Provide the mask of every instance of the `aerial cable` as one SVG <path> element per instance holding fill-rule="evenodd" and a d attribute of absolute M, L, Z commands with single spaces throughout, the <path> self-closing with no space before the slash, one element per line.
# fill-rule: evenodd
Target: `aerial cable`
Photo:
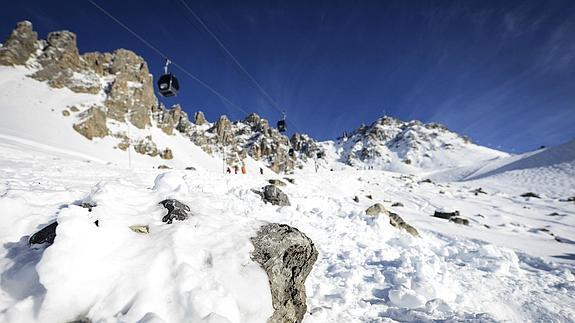
<path fill-rule="evenodd" d="M 247 77 L 255 86 L 260 92 L 271 104 L 277 111 L 283 113 L 283 118 L 285 121 L 285 113 L 279 105 L 265 90 L 259 83 L 244 67 L 211 30 L 204 22 L 186 2 L 185 0 L 178 0 L 192 15 L 200 24 L 203 28 L 216 42 L 220 47 L 232 60 Z M 294 127 L 298 130 L 294 123 Z"/>
<path fill-rule="evenodd" d="M 118 24 L 151 49 L 163 58 L 167 59 L 168 55 L 167 55 L 158 49 L 150 43 L 129 27 L 123 23 L 109 12 L 97 4 L 92 0 L 88 0 L 91 4 L 102 12 Z M 217 91 L 209 85 L 201 80 L 193 74 L 174 61 L 173 60 L 169 60 L 171 64 L 172 64 L 194 80 L 217 96 L 221 99 L 227 103 L 240 111 L 246 115 L 249 113 L 243 109 L 239 106 L 234 103 L 226 97 Z"/>

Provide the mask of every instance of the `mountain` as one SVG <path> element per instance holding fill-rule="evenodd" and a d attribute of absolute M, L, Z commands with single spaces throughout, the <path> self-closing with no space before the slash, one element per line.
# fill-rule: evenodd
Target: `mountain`
<path fill-rule="evenodd" d="M 96 148 L 98 156 L 109 156 L 108 161 L 119 162 L 126 159 L 126 150 L 135 153 L 134 162 L 149 166 L 194 167 L 208 164 L 207 169 L 216 169 L 219 161 L 194 163 L 193 159 L 224 161 L 229 168 L 246 164 L 250 172 L 257 172 L 260 167 L 268 167 L 275 172 L 292 172 L 299 169 L 312 170 L 316 167 L 338 169 L 347 167 L 380 169 L 412 173 L 464 166 L 474 162 L 509 156 L 505 153 L 476 145 L 438 124 L 424 124 L 418 121 L 405 122 L 389 117 L 381 117 L 369 126 L 364 125 L 335 141 L 319 142 L 304 134 L 295 134 L 289 138 L 270 125 L 268 121 L 253 113 L 242 120 L 231 121 L 225 115 L 213 122 L 207 121 L 201 111 L 195 112 L 192 122 L 181 106 L 164 107 L 155 96 L 153 79 L 143 58 L 129 50 L 119 49 L 111 53 L 95 52 L 80 54 L 77 48 L 75 34 L 68 31 L 49 32 L 46 40 L 39 39 L 30 22 L 24 21 L 18 24 L 0 49 L 0 66 L 3 65 L 0 80 L 4 86 L 0 90 L 4 104 L 4 121 L 0 123 L 5 135 L 10 133 L 58 147 L 89 153 L 94 150 L 93 146 L 105 146 L 118 151 L 104 153 L 105 148 Z M 14 94 L 21 92 L 26 87 L 28 93 L 42 93 L 42 99 L 27 96 L 12 101 Z M 23 117 L 23 112 L 33 110 L 35 114 L 22 122 L 13 119 Z M 53 137 L 54 128 L 66 133 L 66 139 Z M 89 141 L 74 137 L 68 126 Z M 205 153 L 197 152 L 197 146 Z"/>
<path fill-rule="evenodd" d="M 159 102 L 154 93 L 153 79 L 143 58 L 128 50 L 119 49 L 111 53 L 95 52 L 80 54 L 77 49 L 75 33 L 67 31 L 50 32 L 45 40 L 40 40 L 29 21 L 18 23 L 0 49 L 0 66 L 4 65 L 0 80 L 4 86 L 0 91 L 3 98 L 4 112 L 7 116 L 0 125 L 8 133 L 17 133 L 25 137 L 59 147 L 63 146 L 81 151 L 94 145 L 101 146 L 103 141 L 117 150 L 134 152 L 151 158 L 136 157 L 134 161 L 148 165 L 197 166 L 189 157 L 190 153 L 204 160 L 212 159 L 222 160 L 225 146 L 225 159 L 227 166 L 239 166 L 245 163 L 254 173 L 260 167 L 269 166 L 274 172 L 289 172 L 312 156 L 317 148 L 315 141 L 304 135 L 294 134 L 291 139 L 281 134 L 265 120 L 254 114 L 247 116 L 245 120 L 232 122 L 225 116 L 213 123 L 208 122 L 201 112 L 197 112 L 192 123 L 179 104 L 167 109 Z M 22 97 L 12 101 L 16 93 L 20 93 L 24 88 L 27 93 L 42 93 L 42 98 Z M 66 141 L 73 136 L 66 127 L 70 127 L 90 142 L 71 139 L 75 144 Z M 46 138 L 55 128 L 66 133 L 66 138 Z M 33 122 L 13 122 L 24 115 L 28 115 L 27 120 L 36 118 L 37 124 Z M 108 153 L 114 155 L 111 161 L 118 161 L 120 153 Z M 192 145 L 199 147 L 206 153 L 199 153 Z M 208 168 L 213 169 L 216 162 L 210 162 Z M 34 110 L 35 116 L 26 114 Z"/>
<path fill-rule="evenodd" d="M 383 117 L 333 141 L 318 142 L 304 133 L 286 137 L 255 113 L 233 122 L 225 116 L 209 121 L 200 110 L 189 117 L 181 106 L 164 107 L 155 97 L 153 82 L 145 61 L 133 52 L 121 49 L 108 53 L 78 53 L 75 34 L 65 31 L 50 33 L 45 41 L 38 38 L 29 22 L 21 22 L 0 48 L 0 293 L 0 322 L 232 322 L 404 322 L 408 321 L 487 322 L 575 322 L 575 242 L 572 237 L 575 231 L 575 140 L 564 145 L 513 156 L 477 145 L 440 125 Z M 222 168 L 246 163 L 248 175 L 225 174 Z"/>
<path fill-rule="evenodd" d="M 335 148 L 339 155 L 340 161 L 363 170 L 369 168 L 405 172 L 422 172 L 468 165 L 476 162 L 510 156 L 506 153 L 476 145 L 469 138 L 461 136 L 451 131 L 444 126 L 436 123 L 425 124 L 416 120 L 407 122 L 385 116 L 378 119 L 369 126 L 363 125 L 350 133 L 346 133 L 334 143 Z"/>

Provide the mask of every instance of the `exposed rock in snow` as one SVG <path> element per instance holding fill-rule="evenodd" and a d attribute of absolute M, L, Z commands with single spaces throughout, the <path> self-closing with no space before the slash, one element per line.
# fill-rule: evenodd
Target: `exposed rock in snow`
<path fill-rule="evenodd" d="M 32 23 L 28 21 L 22 21 L 17 24 L 15 28 L 0 48 L 0 65 L 24 65 L 32 53 L 34 53 L 39 48 L 37 32 L 33 32 Z"/>
<path fill-rule="evenodd" d="M 285 187 L 286 185 L 287 184 L 282 181 L 278 179 L 269 179 L 268 182 L 273 185 L 275 185 L 279 187 Z"/>
<path fill-rule="evenodd" d="M 382 213 L 385 214 L 389 214 L 389 213 L 381 203 L 376 203 L 365 210 L 365 213 L 368 215 L 374 216 L 378 215 Z"/>
<path fill-rule="evenodd" d="M 526 192 L 528 193 L 524 193 L 520 195 L 521 197 L 534 198 L 539 198 L 541 197 L 537 194 L 532 192 Z"/>
<path fill-rule="evenodd" d="M 185 220 L 189 217 L 190 207 L 179 201 L 174 199 L 167 199 L 158 203 L 167 208 L 168 212 L 162 219 L 162 221 L 168 224 L 171 224 L 173 220 L 181 221 Z"/>
<path fill-rule="evenodd" d="M 481 160 L 485 160 L 507 155 L 507 154 L 470 143 L 468 139 L 450 131 L 445 126 L 434 123 L 424 124 L 419 121 L 413 121 L 405 122 L 385 115 L 368 126 L 364 125 L 350 133 L 345 133 L 335 144 L 335 148 L 339 151 L 340 161 L 357 168 L 365 169 L 369 168 L 398 171 L 433 170 L 468 164 Z"/>
<path fill-rule="evenodd" d="M 252 253 L 252 259 L 261 265 L 268 275 L 272 297 L 272 304 L 274 308 L 274 313 L 268 321 L 282 323 L 301 322 L 307 310 L 306 302 L 305 281 L 318 257 L 318 253 L 311 239 L 297 229 L 284 224 L 273 223 L 262 226 L 258 231 L 256 236 L 251 239 L 255 249 Z"/>
<path fill-rule="evenodd" d="M 469 225 L 469 220 L 461 217 L 453 217 L 449 218 L 450 221 L 458 224 L 465 225 Z"/>
<path fill-rule="evenodd" d="M 269 202 L 273 205 L 282 206 L 291 206 L 288 196 L 275 185 L 269 184 L 271 185 L 266 185 L 263 189 L 263 191 L 253 190 L 252 191 L 257 194 L 261 196 L 265 203 Z"/>
<path fill-rule="evenodd" d="M 459 216 L 459 211 L 448 211 L 444 209 L 437 209 L 434 213 L 434 215 L 432 216 L 444 219 L 450 219 L 450 218 Z"/>
<path fill-rule="evenodd" d="M 32 235 L 29 239 L 29 244 L 36 244 L 49 243 L 49 244 L 53 243 L 56 236 L 56 229 L 58 225 L 58 222 L 53 222 Z"/>
<path fill-rule="evenodd" d="M 397 214 L 392 212 L 388 212 L 389 219 L 391 225 L 397 228 L 405 230 L 413 236 L 418 237 L 419 235 L 418 231 L 412 226 L 407 223 Z"/>

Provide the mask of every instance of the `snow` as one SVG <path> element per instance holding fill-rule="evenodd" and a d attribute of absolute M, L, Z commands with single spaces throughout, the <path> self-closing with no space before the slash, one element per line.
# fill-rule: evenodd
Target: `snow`
<path fill-rule="evenodd" d="M 73 104 L 83 109 L 102 102 L 102 95 L 77 94 L 65 89 L 55 89 L 27 77 L 28 69 L 0 67 L 0 246 L 0 322 L 63 322 L 86 318 L 98 322 L 264 322 L 273 311 L 266 273 L 250 257 L 252 236 L 266 222 L 288 223 L 311 237 L 320 254 L 306 282 L 308 312 L 303 322 L 482 321 L 534 321 L 575 322 L 575 203 L 561 201 L 575 195 L 575 142 L 514 157 L 474 145 L 462 150 L 436 150 L 431 163 L 419 158 L 431 149 L 422 138 L 412 166 L 400 162 L 410 151 L 390 151 L 394 171 L 357 170 L 370 164 L 346 166 L 339 160 L 346 147 L 333 142 L 320 143 L 326 154 L 316 174 L 312 159 L 292 177 L 296 182 L 281 188 L 290 198 L 291 207 L 278 207 L 263 203 L 250 189 L 263 187 L 269 178 L 283 178 L 266 169 L 264 177 L 258 174 L 260 163 L 248 158 L 248 175 L 223 174 L 220 158 L 210 156 L 179 134 L 170 136 L 153 126 L 142 130 L 130 125 L 129 133 L 136 138 L 151 136 L 159 149 L 170 147 L 176 156 L 172 162 L 132 153 L 133 165 L 128 169 L 126 152 L 112 148 L 118 143 L 112 138 L 89 141 L 71 129 L 76 116 L 64 117 L 60 112 Z M 166 198 L 175 198 L 190 206 L 192 215 L 188 220 L 166 224 L 160 221 L 166 210 L 157 203 Z M 422 237 L 414 237 L 391 226 L 386 215 L 367 216 L 364 209 L 378 202 L 416 228 Z M 52 245 L 28 246 L 29 236 L 57 219 L 57 237 Z M 471 222 L 468 227 L 430 216 L 437 210 L 456 211 Z M 148 225 L 149 234 L 134 233 L 129 226 Z M 88 200 L 98 205 L 90 211 L 77 205 Z M 167 172 L 151 167 L 163 163 L 176 168 Z M 521 197 L 527 190 L 539 194 L 540 198 Z M 432 136 L 426 129 L 408 136 Z M 118 123 L 114 131 L 128 131 L 127 125 Z M 181 169 L 194 165 L 195 171 Z M 404 207 L 391 207 L 399 201 Z"/>
<path fill-rule="evenodd" d="M 263 222 L 287 223 L 300 229 L 314 241 L 320 255 L 307 281 L 308 309 L 305 322 L 345 322 L 425 320 L 536 321 L 571 321 L 575 318 L 574 245 L 555 241 L 549 234 L 535 229 L 546 228 L 558 235 L 572 237 L 575 209 L 573 204 L 550 199 L 526 199 L 484 187 L 488 195 L 475 196 L 465 182 L 444 184 L 420 183 L 421 178 L 389 172 L 348 170 L 294 175 L 295 183 L 282 188 L 290 197 L 292 207 L 275 207 L 264 203 L 250 189 L 264 186 L 269 176 L 251 175 L 226 175 L 205 170 L 164 172 L 146 168 L 127 169 L 119 166 L 88 162 L 82 157 L 0 138 L 0 176 L 5 180 L 0 187 L 0 207 L 4 210 L 0 223 L 0 242 L 4 247 L 0 253 L 0 322 L 59 322 L 88 316 L 94 321 L 221 322 L 263 322 L 271 312 L 271 300 L 265 274 L 248 256 L 252 248 L 249 239 Z M 363 211 L 377 201 L 397 213 L 420 231 L 420 239 L 392 227 L 385 216 L 373 218 Z M 168 225 L 160 222 L 165 210 L 156 203 L 165 198 L 177 198 L 190 206 L 194 215 L 188 220 Z M 28 248 L 28 236 L 57 218 L 59 223 L 54 245 Z M 469 227 L 429 216 L 439 207 L 455 208 L 472 221 Z M 137 234 L 127 227 L 136 224 L 149 226 L 150 234 Z M 99 205 L 91 212 L 75 205 L 79 201 L 93 201 Z M 552 210 L 568 215 L 560 218 L 543 215 Z M 395 201 L 403 202 L 404 207 L 389 207 Z M 352 201 L 355 195 L 359 196 L 360 203 Z"/>

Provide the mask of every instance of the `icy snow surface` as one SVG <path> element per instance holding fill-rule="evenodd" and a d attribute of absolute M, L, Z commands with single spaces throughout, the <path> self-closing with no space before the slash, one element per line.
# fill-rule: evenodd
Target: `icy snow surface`
<path fill-rule="evenodd" d="M 566 322 L 575 320 L 575 280 L 574 276 L 575 246 L 573 241 L 575 204 L 544 196 L 540 199 L 524 198 L 485 185 L 485 194 L 474 195 L 466 183 L 418 183 L 421 178 L 388 172 L 347 170 L 294 175 L 295 182 L 282 189 L 291 197 L 292 207 L 275 207 L 264 203 L 250 189 L 263 186 L 268 176 L 253 175 L 226 175 L 205 171 L 162 171 L 139 168 L 129 169 L 88 160 L 63 151 L 0 138 L 0 244 L 0 322 L 62 322 L 88 317 L 96 322 L 182 322 L 263 322 L 271 312 L 271 301 L 265 273 L 248 256 L 253 248 L 248 240 L 263 221 L 287 223 L 305 232 L 317 246 L 320 256 L 307 281 L 308 309 L 304 322 L 373 322 L 417 320 L 550 321 Z M 422 238 L 415 238 L 390 226 L 386 216 L 370 217 L 363 210 L 375 202 L 381 202 L 419 230 Z M 167 225 L 160 221 L 166 211 L 156 203 L 167 197 L 179 199 L 189 205 L 194 215 L 188 220 Z M 57 237 L 53 245 L 30 248 L 27 243 L 30 233 L 58 219 Z M 469 227 L 430 217 L 434 210 L 441 207 L 457 209 L 472 222 Z M 149 225 L 150 234 L 140 234 L 130 231 L 128 225 Z M 75 205 L 81 200 L 98 203 L 92 212 Z M 566 239 L 559 243 L 549 232 Z M 404 207 L 391 207 L 392 202 L 402 202 Z M 547 216 L 556 211 L 560 216 Z M 356 194 L 360 203 L 352 201 Z"/>

